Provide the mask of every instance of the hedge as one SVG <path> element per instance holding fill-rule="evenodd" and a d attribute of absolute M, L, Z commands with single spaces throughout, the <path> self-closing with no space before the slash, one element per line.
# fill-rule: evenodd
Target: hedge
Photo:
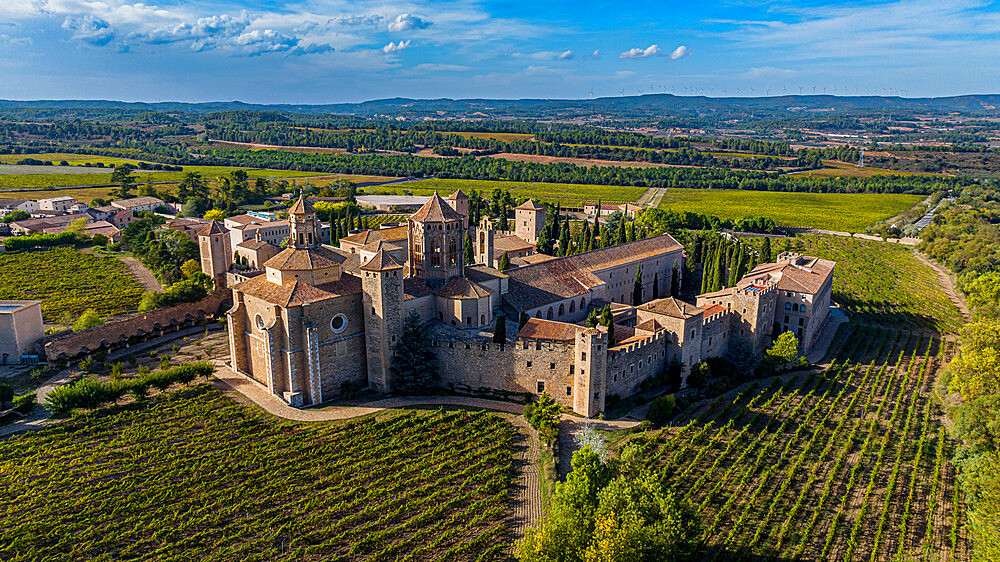
<path fill-rule="evenodd" d="M 186 364 L 158 371 L 148 373 L 139 377 L 106 381 L 100 381 L 91 377 L 84 378 L 76 382 L 54 388 L 46 397 L 45 404 L 55 414 L 63 415 L 79 408 L 92 409 L 107 403 L 114 402 L 129 394 L 139 400 L 146 395 L 150 387 L 163 391 L 174 383 L 190 383 L 198 376 L 209 377 L 214 371 L 214 366 L 206 362 Z"/>

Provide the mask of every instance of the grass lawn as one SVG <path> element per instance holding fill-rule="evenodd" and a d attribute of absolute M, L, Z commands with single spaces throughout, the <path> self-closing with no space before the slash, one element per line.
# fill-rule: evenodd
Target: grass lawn
<path fill-rule="evenodd" d="M 237 402 L 204 384 L 155 397 L 147 402 L 99 411 L 63 422 L 42 431 L 22 433 L 0 441 L 0 473 L 4 474 L 4 501 L 0 506 L 0 558 L 7 560 L 105 559 L 124 560 L 393 560 L 410 555 L 414 560 L 501 560 L 510 540 L 507 516 L 512 479 L 512 443 L 517 430 L 501 417 L 487 412 L 402 410 L 345 422 L 296 423 L 278 419 L 253 406 Z"/>
<path fill-rule="evenodd" d="M 648 189 L 643 187 L 595 185 L 581 184 L 542 183 L 456 179 L 426 179 L 391 186 L 366 188 L 366 193 L 385 193 L 400 194 L 406 191 L 412 191 L 414 195 L 431 195 L 436 189 L 443 198 L 459 188 L 466 192 L 476 190 L 487 193 L 498 187 L 509 190 L 515 197 L 528 197 L 539 200 L 571 206 L 578 206 L 586 202 L 601 199 L 606 202 L 614 201 L 629 202 L 637 200 Z"/>
<path fill-rule="evenodd" d="M 759 215 L 768 216 L 780 226 L 797 227 L 808 227 L 827 230 L 860 232 L 878 221 L 891 217 L 914 206 L 926 197 L 921 195 L 885 194 L 806 193 L 668 188 L 659 208 L 714 215 L 724 219 L 737 219 L 747 216 Z"/>
<path fill-rule="evenodd" d="M 68 313 L 75 318 L 87 309 L 93 308 L 104 317 L 136 310 L 144 290 L 141 284 L 134 278 L 125 264 L 114 258 L 85 254 L 70 248 L 56 248 L 45 250 L 4 253 L 0 254 L 0 300 L 41 300 L 43 319 L 47 322 L 58 322 L 64 313 Z"/>
<path fill-rule="evenodd" d="M 911 249 L 902 245 L 835 236 L 807 235 L 788 240 L 791 248 L 806 254 L 837 261 L 834 277 L 833 299 L 847 310 L 856 319 L 872 323 L 877 322 L 896 327 L 927 327 L 943 332 L 954 331 L 962 324 L 961 314 L 941 287 L 935 271 L 917 260 Z"/>

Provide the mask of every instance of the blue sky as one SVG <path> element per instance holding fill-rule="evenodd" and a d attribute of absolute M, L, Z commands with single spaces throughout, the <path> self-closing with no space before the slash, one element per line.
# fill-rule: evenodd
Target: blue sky
<path fill-rule="evenodd" d="M 405 0 L 400 2 L 319 0 L 249 2 L 237 0 L 131 2 L 126 0 L 0 0 L 0 99 L 70 98 L 163 101 L 239 100 L 260 103 L 328 103 L 392 97 L 580 98 L 658 92 L 723 96 L 816 93 L 930 96 L 1000 92 L 1000 2 L 961 0 L 901 0 L 894 2 L 769 2 L 749 0 L 722 2 L 508 0 L 502 1 Z"/>

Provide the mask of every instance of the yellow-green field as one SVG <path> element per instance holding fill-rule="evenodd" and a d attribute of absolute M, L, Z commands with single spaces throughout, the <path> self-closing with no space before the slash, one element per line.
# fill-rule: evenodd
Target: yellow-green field
<path fill-rule="evenodd" d="M 461 136 L 465 138 L 478 138 L 495 139 L 504 142 L 510 142 L 520 140 L 529 140 L 533 138 L 533 134 L 519 133 L 489 132 L 458 132 L 448 131 L 443 134 L 452 134 Z"/>
<path fill-rule="evenodd" d="M 409 190 L 415 195 L 429 195 L 437 190 L 444 197 L 459 188 L 466 192 L 473 190 L 487 193 L 498 187 L 509 190 L 515 197 L 528 197 L 552 203 L 560 203 L 569 207 L 600 199 L 606 202 L 634 202 L 648 189 L 643 187 L 575 184 L 517 182 L 456 179 L 426 179 L 390 186 L 365 188 L 366 193 L 400 194 Z"/>
<path fill-rule="evenodd" d="M 713 215 L 726 219 L 737 219 L 747 216 L 769 216 L 778 226 L 813 228 L 838 231 L 859 232 L 879 221 L 893 216 L 914 206 L 924 199 L 923 195 L 888 194 L 804 193 L 668 188 L 659 208 Z"/>

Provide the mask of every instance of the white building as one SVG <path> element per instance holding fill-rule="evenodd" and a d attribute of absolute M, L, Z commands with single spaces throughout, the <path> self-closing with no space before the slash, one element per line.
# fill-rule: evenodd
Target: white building
<path fill-rule="evenodd" d="M 32 354 L 34 350 L 34 345 L 44 334 L 40 305 L 41 301 L 0 301 L 0 364 L 4 364 L 19 361 L 22 354 Z"/>
<path fill-rule="evenodd" d="M 223 225 L 230 231 L 231 247 L 234 248 L 244 241 L 258 239 L 270 244 L 280 247 L 283 241 L 288 238 L 290 232 L 289 221 L 284 219 L 271 221 L 245 214 L 224 218 Z"/>
<path fill-rule="evenodd" d="M 38 200 L 38 210 L 44 211 L 63 212 L 69 212 L 73 206 L 78 203 L 73 197 L 67 196 L 42 199 Z"/>
<path fill-rule="evenodd" d="M 147 197 L 138 197 L 129 199 L 117 200 L 111 202 L 111 206 L 124 210 L 128 210 L 136 213 L 155 210 L 157 207 L 165 205 L 165 202 L 155 197 Z"/>

